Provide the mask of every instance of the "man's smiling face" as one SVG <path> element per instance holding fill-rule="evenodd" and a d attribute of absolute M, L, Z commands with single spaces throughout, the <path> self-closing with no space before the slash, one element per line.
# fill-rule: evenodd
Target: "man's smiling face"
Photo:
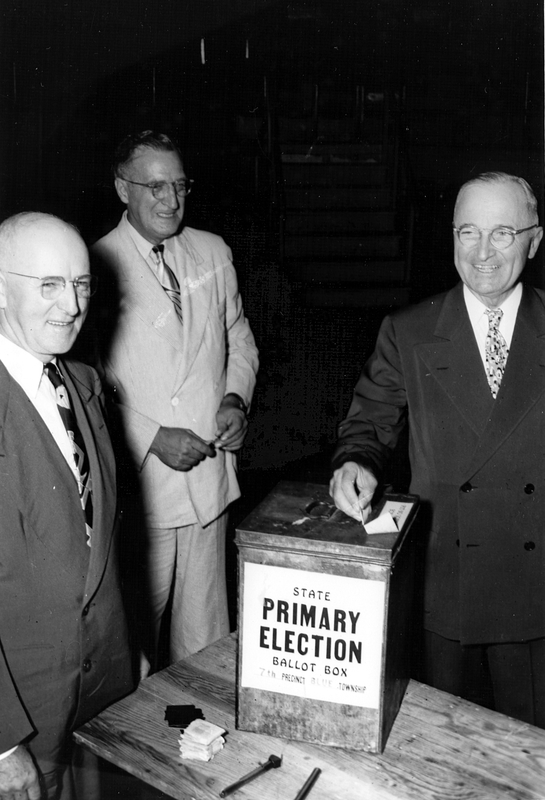
<path fill-rule="evenodd" d="M 511 293 L 523 270 L 527 259 L 534 256 L 543 234 L 542 228 L 538 227 L 517 235 L 512 245 L 502 250 L 496 249 L 490 241 L 490 232 L 496 227 L 504 227 L 516 230 L 532 225 L 538 219 L 531 219 L 527 205 L 527 199 L 522 188 L 516 182 L 489 182 L 479 181 L 462 188 L 456 204 L 454 220 L 454 226 L 471 225 L 482 230 L 479 241 L 469 246 L 462 245 L 455 231 L 454 236 L 454 256 L 456 268 L 462 280 L 479 300 L 486 306 L 495 307 L 501 304 Z"/>
<path fill-rule="evenodd" d="M 89 275 L 89 258 L 84 242 L 75 230 L 61 221 L 53 218 L 40 218 L 37 214 L 38 219 L 33 226 L 21 227 L 14 237 L 10 249 L 10 254 L 0 281 L 0 332 L 10 340 L 45 363 L 55 356 L 70 350 L 84 322 L 90 301 L 78 295 L 71 281 Z M 52 276 L 64 278 L 67 283 L 63 292 L 54 300 L 44 298 L 40 289 L 41 279 Z"/>
<path fill-rule="evenodd" d="M 130 162 L 123 167 L 123 175 L 129 180 L 117 176 L 115 184 L 120 199 L 128 205 L 128 220 L 133 226 L 146 240 L 155 245 L 176 234 L 183 218 L 185 198 L 177 196 L 172 186 L 163 200 L 156 199 L 149 188 L 129 183 L 128 180 L 145 184 L 151 184 L 163 182 L 172 183 L 186 178 L 182 163 L 177 152 L 155 150 L 148 147 L 138 147 Z"/>

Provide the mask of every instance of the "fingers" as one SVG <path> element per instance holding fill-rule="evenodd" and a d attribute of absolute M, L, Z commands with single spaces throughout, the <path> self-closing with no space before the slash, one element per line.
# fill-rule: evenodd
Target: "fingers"
<path fill-rule="evenodd" d="M 28 796 L 28 800 L 40 800 L 42 795 L 41 796 L 41 791 L 38 780 L 33 785 L 28 788 L 27 792 Z"/>
<path fill-rule="evenodd" d="M 229 451 L 236 451 L 242 446 L 247 432 L 248 426 L 246 415 L 239 409 L 228 409 L 227 414 L 225 411 L 217 414 L 217 426 L 215 444 L 217 448 Z"/>
<path fill-rule="evenodd" d="M 175 445 L 177 449 L 173 455 L 172 464 L 173 468 L 182 471 L 187 471 L 195 466 L 208 457 L 214 457 L 215 453 L 215 447 L 210 443 L 202 439 L 192 432 L 179 429 L 177 438 L 175 436 Z"/>
<path fill-rule="evenodd" d="M 377 485 L 377 481 L 370 471 L 354 462 L 347 462 L 334 472 L 330 485 L 330 494 L 338 508 L 346 514 L 359 522 L 364 523 L 369 515 L 371 508 L 371 502 Z"/>
<path fill-rule="evenodd" d="M 24 746 L 19 746 L 13 753 L 0 760 L 0 800 L 40 800 L 41 796 L 38 773 L 31 756 Z"/>
<path fill-rule="evenodd" d="M 202 439 L 191 431 L 186 429 L 161 427 L 157 433 L 149 450 L 168 466 L 175 470 L 186 471 L 191 469 L 207 457 L 213 457 L 216 449 L 208 442 Z"/>

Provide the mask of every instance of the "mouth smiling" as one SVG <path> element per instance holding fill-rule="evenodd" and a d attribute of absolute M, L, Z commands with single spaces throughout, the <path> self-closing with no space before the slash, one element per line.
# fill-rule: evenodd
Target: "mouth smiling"
<path fill-rule="evenodd" d="M 497 264 L 483 264 L 477 263 L 472 266 L 479 271 L 485 273 L 490 273 L 500 268 L 501 265 Z"/>

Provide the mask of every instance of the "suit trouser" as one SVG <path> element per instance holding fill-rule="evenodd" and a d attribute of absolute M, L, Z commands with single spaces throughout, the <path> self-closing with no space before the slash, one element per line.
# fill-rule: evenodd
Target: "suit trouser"
<path fill-rule="evenodd" d="M 424 672 L 423 681 L 434 687 L 469 700 L 478 704 L 488 706 L 501 713 L 545 729 L 545 638 L 519 643 L 462 646 L 459 641 L 450 640 L 429 631 L 424 631 Z M 490 690 L 487 695 L 487 683 Z"/>
<path fill-rule="evenodd" d="M 174 662 L 191 655 L 229 633 L 229 624 L 226 579 L 226 535 L 228 515 L 225 511 L 219 518 L 203 528 L 198 523 L 171 529 L 147 529 L 147 575 L 153 627 L 156 645 L 159 637 L 161 622 L 169 599 L 173 602 L 170 623 L 170 661 Z"/>
<path fill-rule="evenodd" d="M 69 752 L 66 764 L 59 766 L 56 771 L 42 773 L 43 796 L 49 800 L 105 800 L 101 785 L 98 757 L 81 747 L 75 745 Z"/>

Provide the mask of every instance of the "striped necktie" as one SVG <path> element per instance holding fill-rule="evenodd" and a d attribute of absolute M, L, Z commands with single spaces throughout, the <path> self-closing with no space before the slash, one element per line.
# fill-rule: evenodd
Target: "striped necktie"
<path fill-rule="evenodd" d="M 487 378 L 493 398 L 495 399 L 499 390 L 508 355 L 508 349 L 507 344 L 499 329 L 499 325 L 504 312 L 500 309 L 487 309 L 484 310 L 488 317 L 488 331 L 485 346 L 485 352 L 486 370 Z"/>
<path fill-rule="evenodd" d="M 174 305 L 179 320 L 183 323 L 181 303 L 181 295 L 180 286 L 177 278 L 171 268 L 165 262 L 163 253 L 164 249 L 164 245 L 157 245 L 152 248 L 155 257 L 156 265 L 156 274 L 164 290 Z"/>
<path fill-rule="evenodd" d="M 57 367 L 52 361 L 44 365 L 44 371 L 55 389 L 58 410 L 72 445 L 73 452 L 76 468 L 78 488 L 81 504 L 85 514 L 86 532 L 88 539 L 87 544 L 91 547 L 91 539 L 93 519 L 92 492 L 92 483 L 88 456 L 81 433 L 77 424 L 75 416 L 71 407 L 67 388 Z"/>

